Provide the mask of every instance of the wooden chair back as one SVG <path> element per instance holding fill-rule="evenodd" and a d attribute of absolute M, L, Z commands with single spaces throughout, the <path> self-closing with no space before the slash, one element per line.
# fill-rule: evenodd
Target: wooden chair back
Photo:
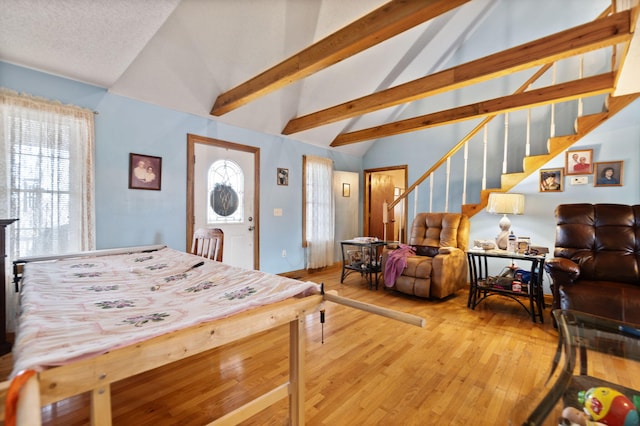
<path fill-rule="evenodd" d="M 199 228 L 194 232 L 191 250 L 191 253 L 200 256 L 221 262 L 223 257 L 223 250 L 224 234 L 222 230 L 218 228 Z"/>

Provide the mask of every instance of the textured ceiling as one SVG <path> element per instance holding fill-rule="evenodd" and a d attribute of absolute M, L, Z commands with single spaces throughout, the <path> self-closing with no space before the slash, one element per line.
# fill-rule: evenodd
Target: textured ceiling
<path fill-rule="evenodd" d="M 277 136 L 291 118 L 363 96 L 437 71 L 495 7 L 509 7 L 508 2 L 492 0 L 475 0 L 300 81 L 294 83 L 220 117 L 211 117 L 209 112 L 217 96 L 287 58 L 384 4 L 384 0 L 79 0 L 0 0 L 0 60 L 103 87 L 113 93 Z M 295 139 L 325 147 L 340 133 L 392 121 L 407 105 L 368 114 L 292 135 Z M 619 89 L 623 93 L 640 91 L 637 69 L 638 51 L 628 57 Z M 363 155 L 372 142 L 365 142 L 335 149 L 355 155 Z M 601 10 L 605 0 L 584 0 Z M 552 4 L 556 0 L 540 0 Z"/>

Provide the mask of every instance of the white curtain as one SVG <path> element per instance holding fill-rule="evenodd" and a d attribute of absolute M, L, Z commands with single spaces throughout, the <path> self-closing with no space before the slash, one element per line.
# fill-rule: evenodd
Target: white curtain
<path fill-rule="evenodd" d="M 306 155 L 305 183 L 307 258 L 307 269 L 313 269 L 333 265 L 334 239 L 334 222 L 333 173 L 333 163 L 330 159 Z"/>
<path fill-rule="evenodd" d="M 94 116 L 93 111 L 21 94 L 0 87 L 0 218 L 19 220 L 8 227 L 7 266 L 16 258 L 28 256 L 57 254 L 95 249 L 94 176 Z M 13 320 L 15 300 L 12 281 L 7 279 L 8 320 Z"/>

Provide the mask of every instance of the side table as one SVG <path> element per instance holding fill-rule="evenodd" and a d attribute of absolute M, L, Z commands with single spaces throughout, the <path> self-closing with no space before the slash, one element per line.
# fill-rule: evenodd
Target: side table
<path fill-rule="evenodd" d="M 371 241 L 349 240 L 341 241 L 342 269 L 340 282 L 343 283 L 346 276 L 353 272 L 357 272 L 366 277 L 369 285 L 369 289 L 373 289 L 374 281 L 376 290 L 378 289 L 379 274 L 381 273 L 381 262 L 382 250 L 386 243 L 385 241 Z"/>
<path fill-rule="evenodd" d="M 519 303 L 529 314 L 533 323 L 538 319 L 543 323 L 543 310 L 545 306 L 543 291 L 543 269 L 545 260 L 545 256 L 530 255 L 514 253 L 503 250 L 469 250 L 467 253 L 468 259 L 470 282 L 470 289 L 467 307 L 473 309 L 490 295 L 500 295 L 508 297 Z M 517 260 L 530 262 L 530 279 L 527 291 L 513 291 L 509 289 L 500 288 L 490 285 L 487 280 L 489 276 L 488 271 L 488 258 L 498 258 L 513 261 Z M 520 299 L 527 299 L 529 307 L 525 306 Z"/>
<path fill-rule="evenodd" d="M 620 322 L 576 311 L 555 309 L 552 313 L 558 325 L 558 344 L 556 353 L 552 361 L 551 370 L 546 386 L 542 388 L 539 397 L 526 396 L 514 411 L 510 424 L 515 425 L 529 425 L 558 424 L 564 409 L 568 407 L 579 412 L 591 410 L 593 420 L 612 425 L 611 415 L 624 415 L 621 402 L 627 400 L 637 405 L 640 397 L 640 325 Z M 631 416 L 637 416 L 627 408 L 626 413 Z M 564 359 L 562 367 L 558 369 L 561 359 Z M 595 395 L 593 399 L 588 398 L 589 394 Z"/>

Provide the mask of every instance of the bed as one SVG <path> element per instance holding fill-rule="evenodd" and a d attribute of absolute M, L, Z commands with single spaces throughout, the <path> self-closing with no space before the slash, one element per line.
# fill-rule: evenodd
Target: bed
<path fill-rule="evenodd" d="M 120 380 L 284 324 L 289 324 L 289 381 L 216 420 L 213 424 L 235 424 L 284 398 L 289 398 L 289 413 L 291 424 L 304 424 L 304 316 L 321 310 L 325 300 L 341 303 L 420 326 L 425 324 L 421 318 L 342 298 L 334 293 L 325 293 L 320 286 L 263 272 L 236 268 L 161 246 L 103 251 L 49 258 L 25 259 L 22 278 L 20 319 L 14 347 L 14 365 L 10 385 L 4 383 L 0 390 L 7 387 L 6 424 L 41 424 L 40 407 L 86 392 L 90 392 L 92 425 L 111 425 L 110 384 Z"/>

